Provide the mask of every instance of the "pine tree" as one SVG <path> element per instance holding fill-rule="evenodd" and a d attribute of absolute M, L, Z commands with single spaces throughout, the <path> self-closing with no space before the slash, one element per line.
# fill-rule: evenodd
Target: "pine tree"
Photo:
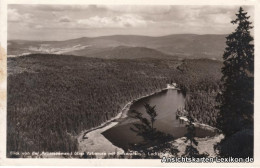
<path fill-rule="evenodd" d="M 186 126 L 187 128 L 187 133 L 185 135 L 186 138 L 185 143 L 189 142 L 188 143 L 188 146 L 187 144 L 185 152 L 183 156 L 187 157 L 194 157 L 198 155 L 199 155 L 199 153 L 195 146 L 199 145 L 198 144 L 198 143 L 195 139 L 195 127 L 193 123 L 194 121 L 190 114 L 190 111 L 187 117 L 188 121 L 188 122 Z"/>
<path fill-rule="evenodd" d="M 149 117 L 148 118 L 144 117 L 143 117 L 142 113 L 134 110 L 132 112 L 133 116 L 131 116 L 135 119 L 139 119 L 137 120 L 139 121 L 133 124 L 134 127 L 129 128 L 134 132 L 137 133 L 137 136 L 141 136 L 143 139 L 143 141 L 137 144 L 130 144 L 131 148 L 134 150 L 139 152 L 143 154 L 145 158 L 157 158 L 160 156 L 150 156 L 149 153 L 161 152 L 166 150 L 170 150 L 171 154 L 175 155 L 179 152 L 175 146 L 174 147 L 171 143 L 167 143 L 173 139 L 172 135 L 166 134 L 156 129 L 154 126 L 155 120 L 156 122 L 157 113 L 155 109 L 156 106 L 152 106 L 145 102 L 144 106 Z"/>
<path fill-rule="evenodd" d="M 187 116 L 188 122 L 186 126 L 187 128 L 187 133 L 185 135 L 186 138 L 185 143 L 189 142 L 188 143 L 186 147 L 185 152 L 182 156 L 185 157 L 191 157 L 189 158 L 194 157 L 198 158 L 201 157 L 206 157 L 209 155 L 206 153 L 200 154 L 198 150 L 197 149 L 198 143 L 195 138 L 195 129 L 196 129 L 194 124 L 194 120 L 191 116 L 191 115 L 190 111 Z"/>
<path fill-rule="evenodd" d="M 226 48 L 223 57 L 224 61 L 224 65 L 222 69 L 223 76 L 221 80 L 222 82 L 222 91 L 218 94 L 217 99 L 219 103 L 219 113 L 217 121 L 217 127 L 222 130 L 226 137 L 230 136 L 244 128 L 253 127 L 253 108 L 254 86 L 254 51 L 253 38 L 250 34 L 250 29 L 252 29 L 251 23 L 249 20 L 250 17 L 244 11 L 241 6 L 237 15 L 236 13 L 237 18 L 230 23 L 237 25 L 235 31 L 226 37 Z"/>

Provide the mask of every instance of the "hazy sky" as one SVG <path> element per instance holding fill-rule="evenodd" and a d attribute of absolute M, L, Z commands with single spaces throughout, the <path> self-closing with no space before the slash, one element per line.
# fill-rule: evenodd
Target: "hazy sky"
<path fill-rule="evenodd" d="M 88 37 L 121 34 L 129 34 L 155 36 L 159 36 L 173 34 L 182 34 L 186 33 L 203 34 L 226 34 L 231 32 L 235 27 L 229 22 L 235 18 L 235 13 L 237 13 L 239 6 L 170 6 L 166 5 L 156 6 L 149 5 L 139 6 L 121 6 L 117 5 L 109 6 L 85 5 L 12 5 L 8 5 L 8 39 L 42 40 L 60 40 L 71 39 L 81 37 Z M 244 7 L 251 17 L 251 22 L 253 19 L 253 8 L 248 6 Z"/>

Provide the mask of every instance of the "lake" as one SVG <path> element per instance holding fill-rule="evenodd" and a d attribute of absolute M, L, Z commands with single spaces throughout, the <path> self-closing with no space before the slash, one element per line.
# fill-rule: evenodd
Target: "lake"
<path fill-rule="evenodd" d="M 145 112 L 144 103 L 148 103 L 152 106 L 156 105 L 155 109 L 158 115 L 154 124 L 155 128 L 165 133 L 171 134 L 174 138 L 178 138 L 182 137 L 186 134 L 187 130 L 185 124 L 181 123 L 179 119 L 176 119 L 176 112 L 178 108 L 184 107 L 185 101 L 185 97 L 180 90 L 169 89 L 171 90 L 164 90 L 160 92 L 150 96 L 140 99 L 132 104 L 128 112 L 128 116 L 131 116 L 131 111 L 134 110 L 141 112 L 145 117 L 148 116 Z M 129 149 L 129 143 L 137 143 L 142 141 L 142 137 L 135 135 L 137 134 L 130 129 L 134 125 L 132 124 L 139 121 L 130 117 L 127 117 L 121 121 L 115 126 L 109 129 L 102 133 L 107 139 L 115 145 L 125 150 Z M 200 128 L 196 128 L 196 137 L 207 137 L 214 136 L 216 133 L 206 130 Z"/>

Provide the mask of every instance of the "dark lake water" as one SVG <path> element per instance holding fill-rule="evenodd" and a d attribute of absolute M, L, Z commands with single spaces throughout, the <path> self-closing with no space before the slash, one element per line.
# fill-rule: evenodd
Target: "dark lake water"
<path fill-rule="evenodd" d="M 144 103 L 148 103 L 153 106 L 156 105 L 156 110 L 158 115 L 155 122 L 155 128 L 165 133 L 171 134 L 174 138 L 178 138 L 182 137 L 186 134 L 187 130 L 185 124 L 181 123 L 179 119 L 176 119 L 176 110 L 181 107 L 184 107 L 185 100 L 185 96 L 181 92 L 177 90 L 165 90 L 161 92 L 145 98 L 139 100 L 133 103 L 128 113 L 128 116 L 131 116 L 131 111 L 136 110 L 143 113 L 143 116 L 149 116 L 145 112 Z M 129 129 L 134 126 L 132 124 L 139 121 L 129 117 L 125 118 L 120 123 L 102 133 L 104 136 L 115 145 L 126 150 L 129 148 L 129 143 L 137 143 L 142 141 L 141 137 L 136 135 L 136 133 Z M 199 137 L 213 136 L 214 134 L 213 132 L 199 128 L 196 128 L 196 136 Z"/>

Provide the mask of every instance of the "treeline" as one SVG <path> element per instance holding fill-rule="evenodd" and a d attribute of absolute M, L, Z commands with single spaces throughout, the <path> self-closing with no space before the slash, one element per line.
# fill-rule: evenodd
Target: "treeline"
<path fill-rule="evenodd" d="M 180 64 L 180 61 L 176 60 L 140 59 L 141 60 L 108 60 L 61 55 L 33 54 L 35 55 L 24 56 L 16 58 L 8 58 L 8 91 L 7 124 L 7 154 L 10 158 L 9 152 L 12 151 L 73 151 L 77 151 L 77 135 L 82 131 L 99 125 L 103 122 L 116 115 L 126 103 L 133 99 L 166 87 L 166 84 L 172 79 L 181 86 L 190 98 L 187 100 L 187 110 L 192 110 L 195 117 L 202 116 L 201 121 L 210 122 L 214 122 L 204 116 L 213 112 L 209 110 L 204 112 L 209 102 L 213 104 L 215 103 L 210 101 L 201 101 L 200 104 L 191 103 L 201 98 L 207 99 L 213 95 L 218 88 L 218 83 L 221 63 L 216 61 L 208 60 L 187 60 Z"/>

